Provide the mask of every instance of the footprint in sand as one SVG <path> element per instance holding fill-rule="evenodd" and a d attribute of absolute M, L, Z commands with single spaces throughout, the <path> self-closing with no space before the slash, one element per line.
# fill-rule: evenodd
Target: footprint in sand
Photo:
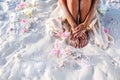
<path fill-rule="evenodd" d="M 0 21 L 3 21 L 5 17 L 6 11 L 8 11 L 9 7 L 8 8 L 8 3 L 6 1 L 2 0 L 0 0 Z"/>
<path fill-rule="evenodd" d="M 5 17 L 3 10 L 2 12 L 0 8 L 0 21 L 3 21 Z M 0 7 L 1 9 L 1 5 Z"/>
<path fill-rule="evenodd" d="M 113 58 L 112 64 L 116 67 L 120 67 L 120 57 L 117 57 Z"/>

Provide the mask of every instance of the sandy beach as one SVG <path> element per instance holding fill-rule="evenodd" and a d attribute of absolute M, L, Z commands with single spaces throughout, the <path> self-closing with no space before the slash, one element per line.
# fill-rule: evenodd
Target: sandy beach
<path fill-rule="evenodd" d="M 0 80 L 120 80 L 120 0 L 103 0 L 103 2 L 100 9 L 101 12 L 100 17 L 101 22 L 105 29 L 106 33 L 110 34 L 114 39 L 114 44 L 110 45 L 108 49 L 102 49 L 94 45 L 90 44 L 89 44 L 85 47 L 77 50 L 73 48 L 68 45 L 64 44 L 64 40 L 59 41 L 54 37 L 51 34 L 47 29 L 46 24 L 46 22 L 50 17 L 51 12 L 54 10 L 57 4 L 57 0 L 30 0 L 32 1 L 26 0 L 25 2 L 21 0 L 0 0 Z M 60 48 L 61 54 L 57 56 L 56 48 Z M 65 35 L 63 33 L 63 38 L 67 36 L 67 32 Z M 48 24 L 47 24 L 48 27 L 50 25 Z"/>

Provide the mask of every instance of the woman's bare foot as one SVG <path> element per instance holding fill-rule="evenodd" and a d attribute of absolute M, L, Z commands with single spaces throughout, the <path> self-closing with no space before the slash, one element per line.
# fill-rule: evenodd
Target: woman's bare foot
<path fill-rule="evenodd" d="M 73 34 L 70 34 L 69 41 L 70 45 L 76 48 L 81 48 L 85 47 L 88 43 L 88 37 L 86 33 L 85 33 L 80 37 L 75 38 Z"/>

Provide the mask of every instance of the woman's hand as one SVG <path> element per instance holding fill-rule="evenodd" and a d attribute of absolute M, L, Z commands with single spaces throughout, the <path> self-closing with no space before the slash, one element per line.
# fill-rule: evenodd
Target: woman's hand
<path fill-rule="evenodd" d="M 79 24 L 77 27 L 76 26 L 74 30 L 77 31 L 81 30 L 85 30 L 88 25 L 86 23 L 83 23 Z"/>
<path fill-rule="evenodd" d="M 69 41 L 70 45 L 76 48 L 81 48 L 87 45 L 88 41 L 88 37 L 86 33 L 82 33 L 84 34 L 80 37 L 75 38 L 73 34 L 71 32 L 69 39 Z"/>
<path fill-rule="evenodd" d="M 82 23 L 73 29 L 72 30 L 72 35 L 75 35 L 73 36 L 74 38 L 81 37 L 85 38 L 85 36 L 84 35 L 86 31 L 86 27 L 85 29 L 86 25 L 83 23 Z"/>
<path fill-rule="evenodd" d="M 85 46 L 86 44 L 87 46 L 88 41 L 88 37 L 86 33 L 85 34 L 86 31 L 84 26 L 87 26 L 85 25 L 83 23 L 78 26 L 72 29 L 71 27 L 71 32 L 69 40 L 70 41 L 70 45 L 75 47 L 76 48 L 81 48 Z"/>

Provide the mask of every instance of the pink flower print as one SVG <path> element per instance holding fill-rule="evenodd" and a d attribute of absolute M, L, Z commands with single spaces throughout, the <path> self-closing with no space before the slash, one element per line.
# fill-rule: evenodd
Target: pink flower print
<path fill-rule="evenodd" d="M 109 33 L 109 29 L 104 29 L 105 34 L 106 33 Z"/>
<path fill-rule="evenodd" d="M 60 57 L 61 53 L 61 50 L 59 49 L 55 49 L 52 51 L 53 53 L 54 54 L 58 57 Z"/>
<path fill-rule="evenodd" d="M 56 55 L 57 57 L 61 57 L 60 56 L 62 52 L 61 48 L 60 50 L 60 45 L 58 40 L 55 41 L 54 50 L 53 48 L 52 53 Z"/>
<path fill-rule="evenodd" d="M 59 31 L 57 34 L 59 34 L 57 35 L 61 37 L 63 33 L 64 32 Z"/>
<path fill-rule="evenodd" d="M 64 38 L 67 38 L 68 37 L 70 33 L 68 32 L 64 32 L 63 35 Z"/>
<path fill-rule="evenodd" d="M 58 39 L 57 41 L 56 39 L 54 47 L 55 49 L 59 49 L 60 47 Z"/>
<path fill-rule="evenodd" d="M 65 32 L 59 31 L 57 34 L 59 37 L 64 39 L 68 37 L 69 36 L 69 32 Z"/>

